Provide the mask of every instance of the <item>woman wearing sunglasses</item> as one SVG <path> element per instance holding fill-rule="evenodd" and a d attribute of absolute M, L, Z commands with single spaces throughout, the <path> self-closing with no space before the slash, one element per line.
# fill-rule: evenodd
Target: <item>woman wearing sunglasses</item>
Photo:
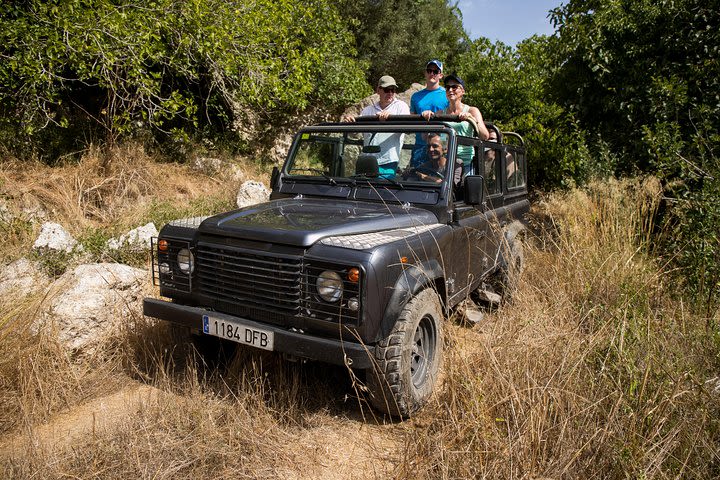
<path fill-rule="evenodd" d="M 437 114 L 457 115 L 461 122 L 451 122 L 450 124 L 458 135 L 471 137 L 475 136 L 475 129 L 468 120 L 473 120 L 478 128 L 478 135 L 482 140 L 486 140 L 489 136 L 488 130 L 484 123 L 482 115 L 478 108 L 463 103 L 462 99 L 465 93 L 464 82 L 459 76 L 452 74 L 445 77 L 444 82 L 445 92 L 448 100 L 449 106 Z M 457 156 L 463 161 L 465 173 L 470 173 L 472 169 L 471 162 L 473 155 L 473 147 L 468 145 L 458 145 Z M 424 111 L 422 117 L 429 118 L 433 116 L 432 112 Z"/>

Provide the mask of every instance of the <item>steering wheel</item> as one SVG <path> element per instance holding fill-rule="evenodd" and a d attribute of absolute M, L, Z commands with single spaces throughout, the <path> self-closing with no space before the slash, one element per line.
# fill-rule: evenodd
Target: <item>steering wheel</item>
<path fill-rule="evenodd" d="M 412 168 L 407 172 L 407 176 L 414 176 L 419 179 L 419 176 L 417 176 L 417 173 L 422 173 L 432 177 L 439 178 L 440 180 L 444 180 L 444 174 L 427 167 L 418 166 Z"/>

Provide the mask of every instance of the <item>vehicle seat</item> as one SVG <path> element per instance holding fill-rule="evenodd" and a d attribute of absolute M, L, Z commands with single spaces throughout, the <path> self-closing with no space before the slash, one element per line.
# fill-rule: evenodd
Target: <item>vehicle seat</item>
<path fill-rule="evenodd" d="M 357 159 L 356 166 L 356 175 L 379 176 L 379 169 L 377 160 L 377 156 L 366 154 L 360 154 Z"/>

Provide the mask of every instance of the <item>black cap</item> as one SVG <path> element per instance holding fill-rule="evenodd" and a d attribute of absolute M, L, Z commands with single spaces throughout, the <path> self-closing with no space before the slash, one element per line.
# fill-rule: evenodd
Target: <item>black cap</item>
<path fill-rule="evenodd" d="M 465 84 L 463 80 L 458 76 L 455 74 L 452 74 L 445 76 L 443 82 L 445 85 L 450 81 L 454 81 L 454 82 L 459 84 L 464 88 L 465 88 Z"/>

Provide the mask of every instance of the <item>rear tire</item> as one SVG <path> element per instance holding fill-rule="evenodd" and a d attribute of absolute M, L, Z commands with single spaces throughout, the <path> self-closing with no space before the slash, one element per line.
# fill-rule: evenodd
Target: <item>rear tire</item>
<path fill-rule="evenodd" d="M 518 287 L 520 275 L 524 269 L 525 262 L 522 242 L 519 236 L 515 236 L 512 240 L 508 241 L 503 247 L 502 252 L 501 266 L 496 276 L 494 287 L 496 291 L 502 298 L 502 303 L 510 303 L 515 295 Z"/>
<path fill-rule="evenodd" d="M 375 351 L 375 366 L 367 370 L 367 380 L 371 403 L 379 410 L 390 415 L 407 418 L 426 404 L 433 392 L 442 361 L 443 349 L 442 308 L 437 294 L 431 289 L 425 289 L 410 300 L 400 314 L 391 333 L 377 344 Z"/>

